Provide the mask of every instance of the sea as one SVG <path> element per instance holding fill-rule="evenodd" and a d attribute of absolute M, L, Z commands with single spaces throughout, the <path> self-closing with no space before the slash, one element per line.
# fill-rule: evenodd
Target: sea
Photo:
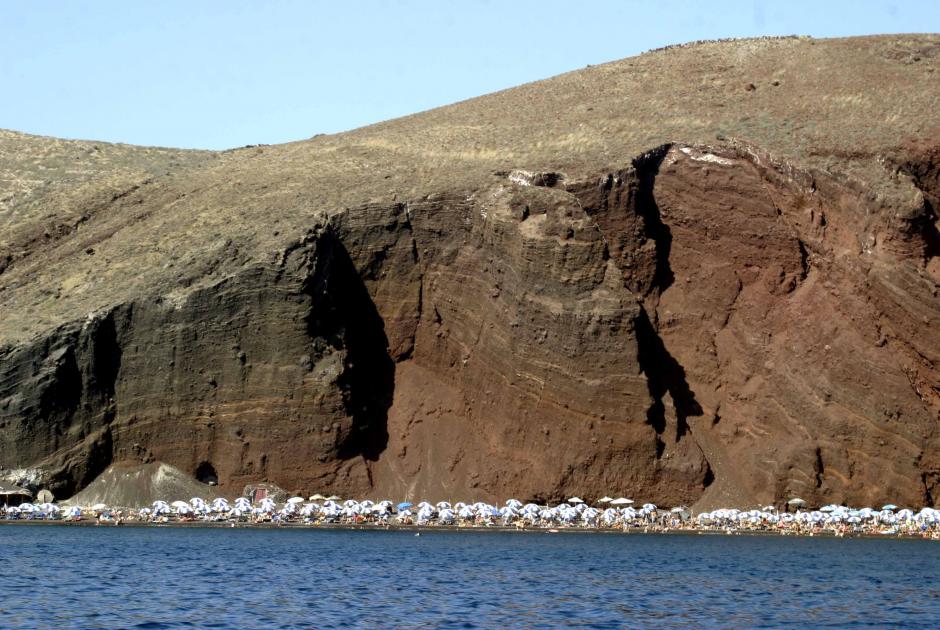
<path fill-rule="evenodd" d="M 940 543 L 907 539 L 850 539 L 717 535 L 616 535 L 597 533 L 450 531 L 363 531 L 302 529 L 111 527 L 2 525 L 0 535 L 0 628 L 554 628 L 567 627 L 604 628 L 937 627 L 940 622 Z"/>

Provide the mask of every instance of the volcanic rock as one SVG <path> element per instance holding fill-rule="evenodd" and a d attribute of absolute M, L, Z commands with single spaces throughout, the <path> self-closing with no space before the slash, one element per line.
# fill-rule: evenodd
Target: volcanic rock
<path fill-rule="evenodd" d="M 0 131 L 0 466 L 36 470 L 59 497 L 78 491 L 113 464 L 166 462 L 232 496 L 253 481 L 360 496 L 486 499 L 626 495 L 666 504 L 767 503 L 798 495 L 810 502 L 933 504 L 940 488 L 940 235 L 937 224 L 940 177 L 940 84 L 930 79 L 940 60 L 940 36 L 886 36 L 832 40 L 785 38 L 700 43 L 661 50 L 351 132 L 288 144 L 209 153 L 54 140 Z"/>
<path fill-rule="evenodd" d="M 200 483 L 185 473 L 172 466 L 158 462 L 147 464 L 121 464 L 110 466 L 86 487 L 67 501 L 69 505 L 86 506 L 104 504 L 112 508 L 123 508 L 138 509 L 151 506 L 157 500 L 180 500 L 187 501 L 194 496 L 208 500 L 219 495 L 211 486 Z"/>

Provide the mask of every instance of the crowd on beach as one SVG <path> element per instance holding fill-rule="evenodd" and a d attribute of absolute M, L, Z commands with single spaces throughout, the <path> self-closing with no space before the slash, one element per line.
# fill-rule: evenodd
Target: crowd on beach
<path fill-rule="evenodd" d="M 656 532 L 679 531 L 741 533 L 757 532 L 804 535 L 908 535 L 940 540 L 940 510 L 926 507 L 916 511 L 886 504 L 880 510 L 868 507 L 856 509 L 834 504 L 811 510 L 780 511 L 771 506 L 748 510 L 722 509 L 694 514 L 685 507 L 662 509 L 651 503 L 635 506 L 630 499 L 605 497 L 590 505 L 576 497 L 555 506 L 541 505 L 510 499 L 501 506 L 482 502 L 469 503 L 440 501 L 434 504 L 427 502 L 357 501 L 317 495 L 309 498 L 292 497 L 280 504 L 267 497 L 254 504 L 244 496 L 231 501 L 220 497 L 209 501 L 197 497 L 186 501 L 156 501 L 149 507 L 133 510 L 112 508 L 104 504 L 89 506 L 23 503 L 17 506 L 0 506 L 0 517 L 6 520 L 93 521 L 99 524 L 144 523 L 160 524 L 205 522 L 236 526 L 240 524 L 371 526 L 468 527 L 497 527 L 557 531 L 561 529 L 610 530 Z"/>

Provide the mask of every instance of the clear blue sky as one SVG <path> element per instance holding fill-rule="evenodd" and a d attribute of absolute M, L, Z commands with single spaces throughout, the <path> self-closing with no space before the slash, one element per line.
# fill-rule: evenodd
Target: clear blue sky
<path fill-rule="evenodd" d="M 7 0 L 0 4 L 0 127 L 38 134 L 177 147 L 224 148 L 257 143 L 276 143 L 345 130 L 430 108 L 666 45 L 699 39 L 787 34 L 827 37 L 879 33 L 940 31 L 940 0 L 895 0 L 599 1 L 394 1 L 356 2 L 272 1 L 81 1 Z"/>

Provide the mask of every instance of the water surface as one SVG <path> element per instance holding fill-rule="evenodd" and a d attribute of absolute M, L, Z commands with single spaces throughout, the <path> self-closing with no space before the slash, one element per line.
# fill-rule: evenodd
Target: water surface
<path fill-rule="evenodd" d="M 0 555 L 3 565 L 0 595 L 0 627 L 163 628 L 188 627 L 456 627 L 677 627 L 880 626 L 935 627 L 940 614 L 940 544 L 930 541 L 731 536 L 568 534 L 493 532 L 406 532 L 270 529 L 68 527 L 0 525 Z"/>

